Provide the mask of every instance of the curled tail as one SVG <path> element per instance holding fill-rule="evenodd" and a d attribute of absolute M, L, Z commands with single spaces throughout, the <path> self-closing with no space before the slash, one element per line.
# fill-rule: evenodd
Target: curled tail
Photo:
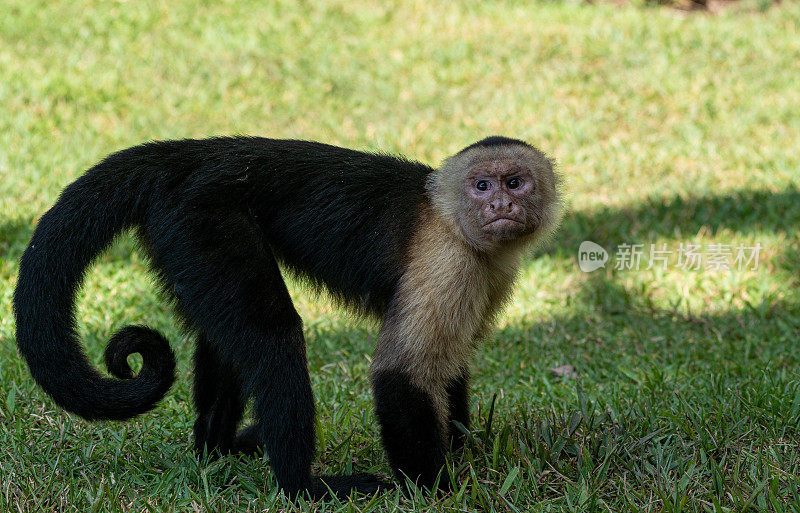
<path fill-rule="evenodd" d="M 126 419 L 148 411 L 163 397 L 174 381 L 175 358 L 165 338 L 157 332 L 144 327 L 128 326 L 113 336 L 104 352 L 108 369 L 116 378 L 105 377 L 92 367 L 84 352 L 76 331 L 75 314 L 75 294 L 80 287 L 87 268 L 121 231 L 143 222 L 148 194 L 143 165 L 131 161 L 132 153 L 121 152 L 106 159 L 65 189 L 54 206 L 41 218 L 28 247 L 21 258 L 18 282 L 14 295 L 17 345 L 35 380 L 62 408 L 88 419 Z M 135 377 L 125 359 L 132 353 L 141 353 L 144 366 Z"/>

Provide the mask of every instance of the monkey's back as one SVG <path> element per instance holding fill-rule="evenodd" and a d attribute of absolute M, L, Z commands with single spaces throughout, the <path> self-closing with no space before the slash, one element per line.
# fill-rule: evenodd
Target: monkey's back
<path fill-rule="evenodd" d="M 389 302 L 404 268 L 404 253 L 414 229 L 421 206 L 425 201 L 425 182 L 432 169 L 421 164 L 383 155 L 368 154 L 317 143 L 298 141 L 281 141 L 270 145 L 266 166 L 273 166 L 264 185 L 267 200 L 261 207 L 265 220 L 264 225 L 269 241 L 278 257 L 290 269 L 325 286 L 338 299 L 356 308 L 371 313 L 381 314 Z M 268 177 L 278 177 L 277 183 Z"/>
<path fill-rule="evenodd" d="M 315 142 L 244 137 L 230 138 L 153 143 L 154 149 L 160 145 L 173 144 L 172 150 L 183 153 L 190 165 L 168 171 L 164 182 L 181 182 L 178 188 L 187 196 L 181 200 L 199 205 L 238 207 L 247 212 L 263 231 L 266 241 L 284 267 L 316 287 L 328 290 L 335 299 L 363 313 L 381 315 L 389 302 L 404 268 L 404 253 L 413 231 L 421 208 L 426 201 L 425 183 L 432 170 L 429 166 L 387 155 L 365 153 Z"/>

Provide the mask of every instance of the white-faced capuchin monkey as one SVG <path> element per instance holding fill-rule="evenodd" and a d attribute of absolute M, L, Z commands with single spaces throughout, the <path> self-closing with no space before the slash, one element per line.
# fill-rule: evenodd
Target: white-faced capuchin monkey
<path fill-rule="evenodd" d="M 164 336 L 143 326 L 125 326 L 110 339 L 104 354 L 110 378 L 91 367 L 76 333 L 75 296 L 87 268 L 120 232 L 132 227 L 150 257 L 150 264 L 187 326 L 196 335 L 194 397 L 199 416 L 194 424 L 195 446 L 200 453 L 267 452 L 279 486 L 292 498 L 302 492 L 321 499 L 330 491 L 342 498 L 354 492 L 371 493 L 385 486 L 375 475 L 312 476 L 310 472 L 315 443 L 315 407 L 308 373 L 302 324 L 279 271 L 279 264 L 356 311 L 383 319 L 370 375 L 384 446 L 395 476 L 431 488 L 443 466 L 448 448 L 461 442 L 453 421 L 469 426 L 468 395 L 470 357 L 479 338 L 486 335 L 509 294 L 525 248 L 551 233 L 560 218 L 559 180 L 548 157 L 523 141 L 493 136 L 466 147 L 435 170 L 420 163 L 381 154 L 369 154 L 313 142 L 242 137 L 152 142 L 111 154 L 65 189 L 54 206 L 42 217 L 21 260 L 14 300 L 18 347 L 36 381 L 62 408 L 88 419 L 128 419 L 152 409 L 174 382 L 175 358 Z M 237 432 L 246 401 L 254 401 L 254 424 Z M 141 353 L 143 369 L 135 376 L 125 359 L 132 353 Z"/>

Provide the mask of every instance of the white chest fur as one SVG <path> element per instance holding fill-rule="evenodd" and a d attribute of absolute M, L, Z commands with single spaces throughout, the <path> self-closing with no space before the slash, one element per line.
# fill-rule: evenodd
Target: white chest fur
<path fill-rule="evenodd" d="M 376 351 L 375 364 L 380 367 L 391 367 L 407 372 L 419 386 L 444 385 L 464 371 L 474 352 L 476 339 L 491 329 L 496 314 L 508 296 L 519 265 L 520 251 L 505 252 L 499 257 L 481 254 L 464 244 L 446 227 L 428 221 L 416 235 L 410 251 L 407 271 L 401 281 L 381 331 L 381 340 Z"/>

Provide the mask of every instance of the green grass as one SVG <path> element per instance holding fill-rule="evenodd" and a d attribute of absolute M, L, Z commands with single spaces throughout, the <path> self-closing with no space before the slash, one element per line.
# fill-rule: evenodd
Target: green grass
<path fill-rule="evenodd" d="M 315 505 L 332 511 L 441 510 L 472 511 L 800 511 L 800 143 L 800 4 L 743 2 L 714 16 L 655 8 L 546 2 L 407 2 L 391 7 L 361 0 L 310 2 L 127 2 L 7 0 L 0 9 L 0 511 L 235 511 L 286 509 L 265 461 L 228 458 L 201 466 L 191 452 L 191 341 L 181 334 L 129 238 L 122 238 L 89 273 L 77 311 L 88 354 L 98 365 L 109 333 L 130 322 L 146 323 L 168 335 L 179 357 L 179 382 L 154 411 L 131 422 L 91 424 L 62 412 L 35 386 L 15 347 L 11 299 L 19 259 L 38 219 L 64 186 L 106 153 L 147 140 L 238 133 L 313 139 L 360 149 L 398 152 L 434 164 L 468 143 L 493 133 L 522 137 L 556 157 L 568 183 L 569 211 L 555 240 L 527 260 L 513 302 L 475 360 L 472 434 L 466 451 L 454 457 L 449 467 L 457 491 L 451 496 L 406 498 L 397 492 L 348 504 Z M 291 289 L 305 322 L 309 362 L 319 410 L 317 471 L 389 473 L 372 408 L 367 372 L 376 326 L 353 319 L 295 285 Z M 588 238 L 612 250 L 619 244 L 762 244 L 761 262 L 754 271 L 600 270 L 587 275 L 577 268 L 577 245 Z M 546 369 L 566 363 L 577 368 L 578 380 L 559 378 Z"/>

